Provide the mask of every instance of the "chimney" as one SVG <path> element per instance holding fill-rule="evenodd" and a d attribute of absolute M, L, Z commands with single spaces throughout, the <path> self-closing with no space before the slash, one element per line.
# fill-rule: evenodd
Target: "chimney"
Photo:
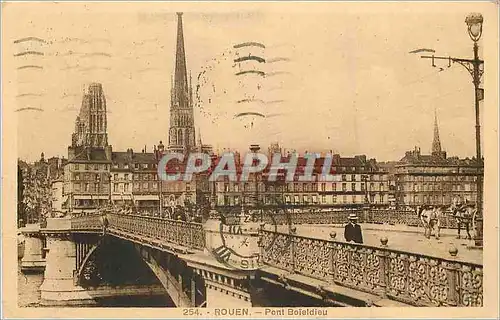
<path fill-rule="evenodd" d="M 109 161 L 113 160 L 112 159 L 112 147 L 111 145 L 107 145 L 107 147 L 106 145 L 104 149 L 105 151 L 106 159 Z"/>
<path fill-rule="evenodd" d="M 332 158 L 333 158 L 333 159 L 332 163 L 336 164 L 340 164 L 340 159 L 341 159 L 339 154 L 334 154 Z"/>
<path fill-rule="evenodd" d="M 69 146 L 68 149 L 68 159 L 71 160 L 75 157 L 75 149 L 71 146 Z"/>
<path fill-rule="evenodd" d="M 127 152 L 129 160 L 131 161 L 133 157 L 133 150 L 134 149 L 131 148 L 127 149 Z"/>

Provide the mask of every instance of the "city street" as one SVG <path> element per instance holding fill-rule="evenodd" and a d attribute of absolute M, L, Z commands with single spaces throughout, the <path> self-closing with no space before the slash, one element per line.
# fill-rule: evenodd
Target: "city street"
<path fill-rule="evenodd" d="M 388 248 L 444 258 L 481 264 L 483 263 L 483 251 L 476 249 L 469 249 L 468 246 L 473 245 L 473 241 L 463 239 L 465 232 L 461 231 L 462 239 L 456 239 L 457 230 L 451 229 L 441 229 L 441 239 L 437 240 L 433 237 L 426 239 L 423 234 L 423 228 L 411 227 L 400 225 L 395 226 L 371 224 L 360 224 L 363 232 L 364 244 L 374 246 L 381 246 L 380 238 L 384 236 L 388 238 Z M 337 233 L 336 238 L 337 241 L 345 241 L 343 234 L 344 230 L 343 226 L 335 225 L 314 225 L 295 225 L 298 235 L 315 238 L 330 239 L 330 234 L 333 230 Z M 452 257 L 448 251 L 452 244 L 458 249 L 458 253 L 456 257 Z M 278 230 L 282 232 L 286 232 L 289 226 L 279 226 Z"/>

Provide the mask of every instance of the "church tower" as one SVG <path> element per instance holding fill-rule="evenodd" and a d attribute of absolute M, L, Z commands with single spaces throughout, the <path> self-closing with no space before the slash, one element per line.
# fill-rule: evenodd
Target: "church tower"
<path fill-rule="evenodd" d="M 107 125 L 106 102 L 101 83 L 92 83 L 84 93 L 80 112 L 75 122 L 75 130 L 72 136 L 72 146 L 75 147 L 79 146 L 103 148 L 108 145 Z"/>
<path fill-rule="evenodd" d="M 446 158 L 446 153 L 442 151 L 440 139 L 439 135 L 439 131 L 436 112 L 435 110 L 434 128 L 434 132 L 432 146 L 431 154 L 434 156 L 438 157 L 442 157 Z"/>
<path fill-rule="evenodd" d="M 169 140 L 168 147 L 169 151 L 185 153 L 195 148 L 195 140 L 194 117 L 191 80 L 188 81 L 185 52 L 184 43 L 182 19 L 182 13 L 177 13 L 177 42 L 175 62 L 175 72 L 172 87 L 171 96 L 170 117 Z"/>

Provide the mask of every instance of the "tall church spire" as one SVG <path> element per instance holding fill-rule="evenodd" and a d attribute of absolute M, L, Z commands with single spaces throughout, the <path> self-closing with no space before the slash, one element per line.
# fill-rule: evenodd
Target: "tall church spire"
<path fill-rule="evenodd" d="M 198 127 L 198 146 L 201 147 L 202 145 L 201 131 Z"/>
<path fill-rule="evenodd" d="M 177 13 L 177 41 L 175 63 L 175 71 L 172 85 L 173 89 L 171 93 L 170 121 L 169 138 L 169 150 L 176 152 L 187 152 L 195 147 L 195 140 L 194 117 L 193 106 L 191 97 L 191 93 L 188 82 L 186 59 L 184 44 L 184 40 L 182 18 L 182 13 Z"/>
<path fill-rule="evenodd" d="M 177 31 L 176 61 L 175 70 L 175 78 L 174 89 L 179 107 L 184 107 L 188 101 L 185 101 L 188 96 L 188 86 L 187 73 L 185 52 L 184 43 L 183 30 L 182 17 L 182 13 L 177 13 L 178 18 Z"/>
<path fill-rule="evenodd" d="M 437 119 L 437 114 L 435 109 L 434 129 L 434 133 L 432 147 L 432 154 L 437 154 L 437 155 L 441 154 L 442 149 L 441 148 L 441 144 L 439 135 L 439 131 Z"/>

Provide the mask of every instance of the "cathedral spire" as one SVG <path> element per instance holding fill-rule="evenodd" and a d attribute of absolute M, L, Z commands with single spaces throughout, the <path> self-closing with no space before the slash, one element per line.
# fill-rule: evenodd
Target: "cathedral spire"
<path fill-rule="evenodd" d="M 437 114 L 435 109 L 434 129 L 434 133 L 432 145 L 432 154 L 440 154 L 442 150 L 441 148 L 441 144 L 439 135 L 439 131 L 437 119 Z"/>
<path fill-rule="evenodd" d="M 201 148 L 202 144 L 201 131 L 198 127 L 198 146 L 200 146 Z"/>
<path fill-rule="evenodd" d="M 176 53 L 175 76 L 174 91 L 176 99 L 175 103 L 176 102 L 181 109 L 187 107 L 189 93 L 188 92 L 188 84 L 186 62 L 184 43 L 183 30 L 182 17 L 182 13 L 177 13 L 178 18 L 177 29 L 177 42 Z"/>
<path fill-rule="evenodd" d="M 177 43 L 175 57 L 175 69 L 173 79 L 171 97 L 170 118 L 169 141 L 168 145 L 169 150 L 176 152 L 189 152 L 195 145 L 194 113 L 193 108 L 192 93 L 188 81 L 184 41 L 182 17 L 182 13 L 177 13 Z"/>

